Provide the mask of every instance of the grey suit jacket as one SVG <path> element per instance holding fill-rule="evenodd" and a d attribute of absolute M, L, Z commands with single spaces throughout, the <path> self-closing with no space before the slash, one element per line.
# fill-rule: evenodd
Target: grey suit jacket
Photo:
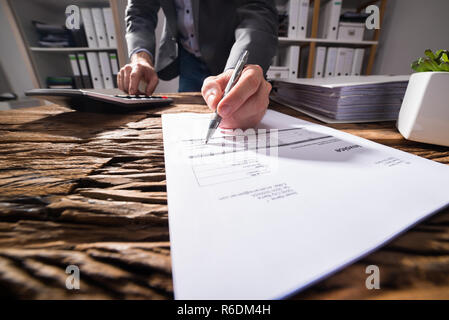
<path fill-rule="evenodd" d="M 213 75 L 235 66 L 241 53 L 246 49 L 250 52 L 248 63 L 260 65 L 266 73 L 273 57 L 276 53 L 278 42 L 278 18 L 274 0 L 192 0 L 194 24 L 199 43 L 202 58 Z M 157 13 L 161 6 L 166 17 L 156 63 L 156 69 L 160 78 L 164 80 L 170 80 L 178 75 L 178 34 L 176 8 L 173 0 L 129 0 L 126 12 L 127 33 L 126 38 L 130 54 L 136 49 L 144 48 L 154 54 L 155 50 L 155 28 L 157 24 Z"/>

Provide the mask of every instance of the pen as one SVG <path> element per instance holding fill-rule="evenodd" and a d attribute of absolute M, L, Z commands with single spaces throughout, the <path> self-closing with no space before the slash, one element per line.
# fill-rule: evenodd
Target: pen
<path fill-rule="evenodd" d="M 247 62 L 249 53 L 246 49 L 240 57 L 235 68 L 227 85 L 224 92 L 223 96 L 221 100 L 226 97 L 226 96 L 238 80 Z M 210 122 L 208 132 L 206 137 L 205 144 L 207 144 L 209 140 L 213 135 L 220 124 L 222 118 L 218 113 L 216 108 L 213 119 Z"/>

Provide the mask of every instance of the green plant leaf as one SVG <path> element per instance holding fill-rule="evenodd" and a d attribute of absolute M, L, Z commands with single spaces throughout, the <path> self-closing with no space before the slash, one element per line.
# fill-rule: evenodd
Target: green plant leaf
<path fill-rule="evenodd" d="M 449 72 L 449 51 L 445 50 L 438 50 L 435 54 L 432 50 L 428 49 L 425 52 L 425 58 L 419 58 L 410 65 L 412 69 L 417 72 L 427 72 L 431 71 L 436 72 L 440 71 Z"/>

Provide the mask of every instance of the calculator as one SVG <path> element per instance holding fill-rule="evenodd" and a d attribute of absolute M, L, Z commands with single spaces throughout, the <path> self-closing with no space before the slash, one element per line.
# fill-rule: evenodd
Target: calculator
<path fill-rule="evenodd" d="M 163 96 L 131 95 L 123 94 L 113 95 L 78 89 L 35 89 L 25 92 L 26 96 L 44 99 L 59 105 L 83 112 L 110 113 L 124 113 L 139 110 L 167 106 L 173 103 L 173 99 Z"/>

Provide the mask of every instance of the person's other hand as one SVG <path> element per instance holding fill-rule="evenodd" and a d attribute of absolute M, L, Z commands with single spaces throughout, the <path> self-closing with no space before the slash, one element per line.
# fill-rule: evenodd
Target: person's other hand
<path fill-rule="evenodd" d="M 208 77 L 204 82 L 202 88 L 202 95 L 210 109 L 214 110 L 218 109 L 218 113 L 222 118 L 220 128 L 231 129 L 239 128 L 244 129 L 255 127 L 262 119 L 267 109 L 269 102 L 269 94 L 271 90 L 271 84 L 264 79 L 262 67 L 255 65 L 247 65 L 244 69 L 238 81 L 230 91 L 227 96 L 220 101 L 224 93 L 225 88 L 232 74 L 233 70 L 229 70 L 217 76 Z"/>
<path fill-rule="evenodd" d="M 131 62 L 123 67 L 117 76 L 117 80 L 119 89 L 129 94 L 134 95 L 139 93 L 139 84 L 141 80 L 147 83 L 147 85 L 144 93 L 147 95 L 152 95 L 159 81 L 158 77 L 150 57 L 146 52 L 138 52 L 131 57 Z"/>

